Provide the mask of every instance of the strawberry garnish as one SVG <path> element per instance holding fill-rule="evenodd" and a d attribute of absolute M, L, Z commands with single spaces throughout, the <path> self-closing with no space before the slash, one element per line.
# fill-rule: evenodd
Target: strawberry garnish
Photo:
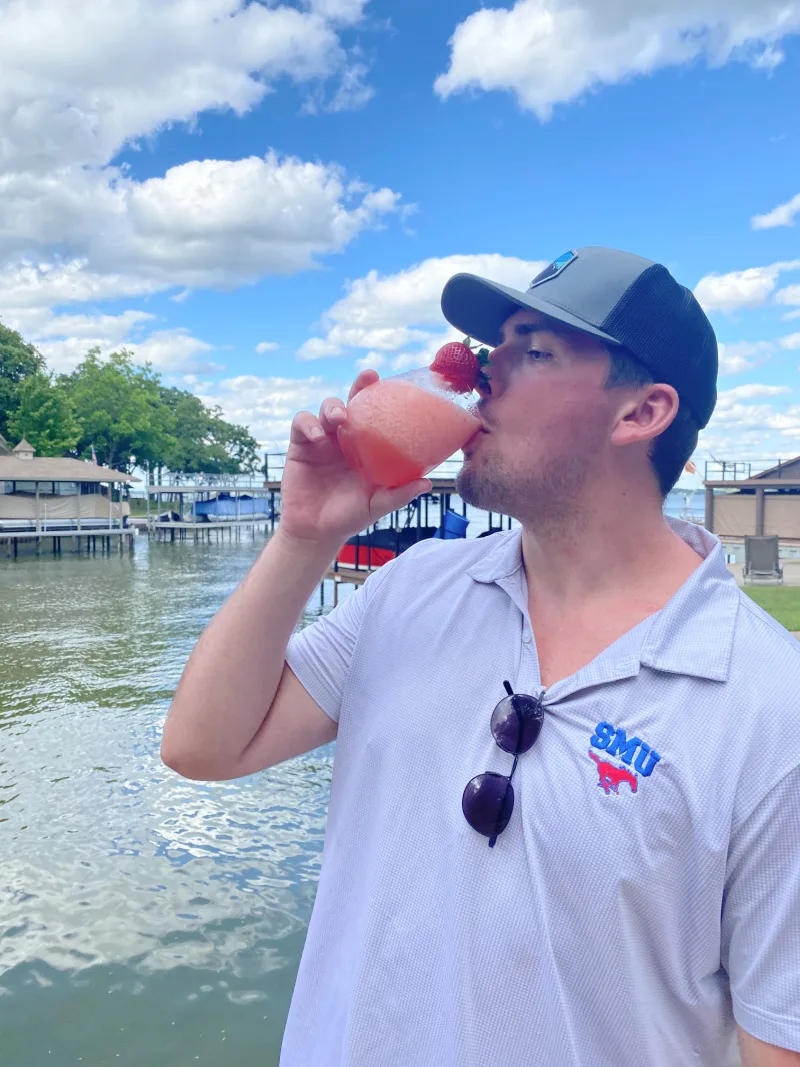
<path fill-rule="evenodd" d="M 481 363 L 478 357 L 465 342 L 449 342 L 439 349 L 432 364 L 429 368 L 443 377 L 456 392 L 463 393 L 471 392 L 476 386 L 481 372 Z"/>

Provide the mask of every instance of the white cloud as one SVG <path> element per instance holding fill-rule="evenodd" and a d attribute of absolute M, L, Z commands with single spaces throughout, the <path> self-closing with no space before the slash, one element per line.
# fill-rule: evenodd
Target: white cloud
<path fill-rule="evenodd" d="M 780 338 L 778 343 L 783 349 L 792 350 L 796 350 L 800 349 L 800 332 Z"/>
<path fill-rule="evenodd" d="M 132 308 L 118 315 L 97 314 L 99 303 L 114 298 L 134 298 L 174 289 L 171 299 L 180 304 L 198 287 L 226 287 L 318 266 L 322 257 L 340 252 L 358 233 L 408 211 L 392 189 L 374 189 L 331 162 L 310 162 L 269 152 L 262 158 L 192 160 L 141 182 L 113 161 L 120 151 L 175 124 L 191 125 L 209 109 L 242 115 L 264 101 L 280 79 L 289 79 L 322 108 L 333 111 L 362 106 L 372 93 L 365 81 L 367 66 L 358 48 L 344 50 L 339 31 L 362 20 L 367 0 L 128 0 L 91 4 L 76 0 L 0 0 L 0 39 L 4 44 L 0 80 L 0 301 L 3 320 L 36 342 L 54 370 L 70 370 L 94 346 L 104 355 L 123 346 L 177 380 L 188 375 L 197 391 L 207 385 L 197 376 L 222 369 L 208 360 L 213 346 L 184 329 L 155 329 L 154 315 Z M 277 343 L 264 341 L 256 349 L 261 354 L 275 350 Z M 75 314 L 55 314 L 52 308 L 75 307 Z M 236 388 L 219 386 L 229 402 Z"/>
<path fill-rule="evenodd" d="M 766 360 L 774 351 L 774 343 L 766 341 L 754 342 L 719 343 L 719 370 L 721 375 L 729 375 L 741 373 Z"/>
<path fill-rule="evenodd" d="M 320 376 L 298 379 L 242 375 L 223 380 L 211 390 L 198 393 L 205 404 L 221 406 L 225 419 L 247 426 L 266 451 L 284 452 L 287 448 L 292 419 L 299 410 L 318 412 L 322 400 L 330 396 L 338 396 L 346 400 L 347 390 L 341 385 L 327 382 Z"/>
<path fill-rule="evenodd" d="M 278 342 L 260 342 L 255 347 L 255 351 L 260 354 L 264 354 L 281 348 Z"/>
<path fill-rule="evenodd" d="M 364 107 L 374 95 L 374 90 L 365 80 L 369 68 L 361 62 L 353 62 L 343 74 L 335 91 L 332 95 L 326 92 L 325 86 L 319 86 L 308 94 L 302 110 L 305 114 L 314 115 L 323 112 L 331 113 L 358 110 Z M 357 55 L 359 50 L 353 50 Z"/>
<path fill-rule="evenodd" d="M 152 280 L 114 272 L 103 274 L 90 270 L 85 259 L 74 259 L 63 263 L 57 260 L 38 262 L 26 261 L 0 268 L 0 308 L 7 309 L 42 309 L 50 306 L 101 301 L 119 296 L 133 297 L 151 294 L 160 287 Z"/>
<path fill-rule="evenodd" d="M 785 271 L 800 270 L 800 259 L 791 261 L 781 261 L 768 266 L 751 268 L 722 275 L 713 273 L 706 276 L 700 280 L 694 290 L 696 298 L 707 312 L 719 311 L 730 312 L 740 308 L 761 306 L 766 303 L 775 290 L 779 275 Z"/>
<path fill-rule="evenodd" d="M 208 160 L 191 162 L 172 169 L 163 177 L 128 186 L 129 247 L 104 247 L 97 254 L 125 262 L 149 275 L 163 278 L 165 284 L 222 285 L 254 279 L 266 273 L 288 273 L 314 266 L 317 255 L 340 251 L 360 230 L 376 225 L 382 216 L 397 210 L 399 195 L 388 189 L 366 191 L 347 181 L 341 167 L 278 157 L 272 152 L 263 159 L 255 157 L 233 161 Z"/>
<path fill-rule="evenodd" d="M 522 106 L 547 121 L 555 104 L 574 100 L 589 91 L 662 69 L 703 59 L 713 68 L 734 60 L 748 61 L 753 67 L 770 70 L 784 59 L 777 42 L 800 29 L 800 4 L 795 0 L 517 0 L 512 9 L 482 7 L 457 26 L 452 37 L 449 70 L 436 79 L 435 88 L 442 98 L 467 89 L 511 91 Z"/>
<path fill-rule="evenodd" d="M 310 0 L 309 5 L 310 9 L 320 15 L 330 20 L 350 23 L 358 21 L 362 16 L 367 0 Z"/>
<path fill-rule="evenodd" d="M 339 355 L 347 348 L 367 348 L 391 353 L 412 344 L 428 345 L 432 334 L 431 326 L 440 331 L 443 324 L 440 301 L 445 282 L 456 273 L 465 272 L 488 277 L 497 282 L 524 290 L 535 275 L 547 264 L 543 261 L 531 261 L 490 253 L 432 258 L 392 275 L 382 276 L 375 270 L 347 285 L 347 294 L 323 315 L 323 324 L 327 330 L 325 338 L 314 337 L 305 342 L 298 353 L 300 359 L 310 359 Z"/>
<path fill-rule="evenodd" d="M 723 409 L 732 405 L 741 400 L 773 397 L 791 392 L 791 388 L 786 385 L 777 386 L 754 383 L 738 386 L 722 392 L 719 399 Z"/>
<path fill-rule="evenodd" d="M 332 108 L 359 107 L 371 92 L 364 82 L 366 67 L 357 50 L 344 51 L 339 31 L 362 20 L 366 0 L 268 0 L 118 0 L 114 3 L 85 4 L 80 0 L 0 0 L 0 39 L 3 43 L 0 88 L 0 302 L 5 318 L 40 319 L 49 307 L 144 295 L 180 287 L 172 299 L 182 302 L 196 286 L 235 287 L 275 272 L 284 274 L 315 267 L 323 256 L 338 253 L 363 229 L 377 227 L 393 212 L 405 217 L 396 192 L 354 181 L 335 163 L 309 162 L 274 154 L 235 160 L 199 159 L 171 168 L 164 174 L 140 182 L 112 161 L 119 151 L 178 123 L 190 125 L 208 109 L 244 114 L 265 99 L 279 79 L 290 79 L 310 94 L 323 93 Z M 62 338 L 59 359 L 72 358 Z"/>
<path fill-rule="evenodd" d="M 276 79 L 286 76 L 300 83 L 348 72 L 348 60 L 338 38 L 335 26 L 360 20 L 364 4 L 355 0 L 315 0 L 305 12 L 286 4 L 247 3 L 241 0 L 120 0 L 111 3 L 85 3 L 81 0 L 15 0 L 0 7 L 0 38 L 3 42 L 3 62 L 0 71 L 0 168 L 50 175 L 55 168 L 77 164 L 104 165 L 125 145 L 175 122 L 189 123 L 201 112 L 213 109 L 243 114 L 263 99 Z"/>
<path fill-rule="evenodd" d="M 130 336 L 131 331 L 155 318 L 152 314 L 131 309 L 117 315 L 52 315 L 35 330 L 36 339 L 71 336 L 77 339 L 96 338 L 100 333 L 110 344 L 121 343 Z"/>
<path fill-rule="evenodd" d="M 752 228 L 757 230 L 785 226 L 792 226 L 796 217 L 800 212 L 800 194 L 796 194 L 790 201 L 780 205 L 766 214 L 754 216 L 751 221 Z"/>
<path fill-rule="evenodd" d="M 125 347 L 132 351 L 137 361 L 142 363 L 149 362 L 159 371 L 170 371 L 189 370 L 204 373 L 223 370 L 221 365 L 197 358 L 211 351 L 214 346 L 191 335 L 187 330 L 180 328 L 155 331 L 141 342 L 128 343 Z"/>
<path fill-rule="evenodd" d="M 386 362 L 386 355 L 380 352 L 370 351 L 364 356 L 355 360 L 355 366 L 358 371 L 369 369 L 373 369 L 378 370 L 384 366 Z"/>
<path fill-rule="evenodd" d="M 775 295 L 775 303 L 783 305 L 794 306 L 800 305 L 800 284 L 789 286 L 778 291 Z"/>
<path fill-rule="evenodd" d="M 232 286 L 273 273 L 289 273 L 315 266 L 319 256 L 339 252 L 363 229 L 377 227 L 385 216 L 398 212 L 400 195 L 387 188 L 376 190 L 350 180 L 337 164 L 311 163 L 269 152 L 266 156 L 233 160 L 197 160 L 169 169 L 165 175 L 137 183 L 118 174 L 110 185 L 108 169 L 103 175 L 82 169 L 62 174 L 57 181 L 24 175 L 12 182 L 0 176 L 0 255 L 11 257 L 30 253 L 45 258 L 51 246 L 66 245 L 75 257 L 71 263 L 103 279 L 107 289 L 130 290 L 130 279 L 138 279 L 138 288 L 163 289 L 178 286 Z"/>
<path fill-rule="evenodd" d="M 698 454 L 707 453 L 720 459 L 755 460 L 762 464 L 776 462 L 778 458 L 800 453 L 800 405 L 777 399 L 791 395 L 793 390 L 787 385 L 771 385 L 752 383 L 720 392 L 716 409 L 708 428 L 701 435 Z"/>
<path fill-rule="evenodd" d="M 47 308 L 22 308 L 3 315 L 4 324 L 17 329 L 41 351 L 50 369 L 60 373 L 69 372 L 84 358 L 90 349 L 98 349 L 102 359 L 113 351 L 125 348 L 132 353 L 138 362 L 150 362 L 158 369 L 166 372 L 189 371 L 220 371 L 221 365 L 199 358 L 212 350 L 213 346 L 193 336 L 185 329 L 162 329 L 144 333 L 145 329 L 155 323 L 157 317 L 144 311 L 129 309 L 118 315 L 65 314 L 55 315 Z"/>
<path fill-rule="evenodd" d="M 341 351 L 341 347 L 337 344 L 322 338 L 314 337 L 303 343 L 297 353 L 298 359 L 306 361 L 339 355 Z"/>

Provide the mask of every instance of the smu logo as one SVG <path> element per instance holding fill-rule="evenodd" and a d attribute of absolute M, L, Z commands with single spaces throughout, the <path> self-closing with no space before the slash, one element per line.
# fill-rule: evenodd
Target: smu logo
<path fill-rule="evenodd" d="M 614 727 L 610 722 L 601 722 L 597 726 L 589 742 L 593 747 L 619 759 L 628 767 L 633 764 L 634 769 L 643 777 L 649 777 L 662 757 L 653 749 L 638 737 L 627 738 L 625 729 Z M 602 787 L 608 796 L 611 791 L 618 795 L 620 784 L 628 784 L 632 794 L 638 791 L 638 777 L 630 771 L 606 760 L 602 760 L 590 749 L 588 753 L 597 766 L 599 777 L 598 785 Z"/>

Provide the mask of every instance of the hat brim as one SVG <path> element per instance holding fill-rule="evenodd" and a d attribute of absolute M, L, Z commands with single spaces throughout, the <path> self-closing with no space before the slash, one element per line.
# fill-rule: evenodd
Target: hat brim
<path fill-rule="evenodd" d="M 618 340 L 604 331 L 534 293 L 519 291 L 468 273 L 460 273 L 451 278 L 446 284 L 442 293 L 441 306 L 445 319 L 454 327 L 468 336 L 494 348 L 502 342 L 502 324 L 518 309 L 527 309 L 539 312 L 564 324 L 615 345 L 621 345 Z"/>

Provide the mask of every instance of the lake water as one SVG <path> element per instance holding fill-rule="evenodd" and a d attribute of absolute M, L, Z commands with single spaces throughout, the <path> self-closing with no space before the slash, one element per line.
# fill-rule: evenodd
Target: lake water
<path fill-rule="evenodd" d="M 224 1067 L 275 1064 L 318 875 L 332 761 L 331 747 L 238 783 L 191 784 L 166 769 L 159 760 L 159 731 L 173 691 L 198 633 L 264 546 L 261 538 L 209 545 L 151 544 L 139 537 L 133 556 L 2 559 L 0 565 L 0 1060 L 4 1067 L 110 1067 L 195 1067 L 199 1062 Z"/>
<path fill-rule="evenodd" d="M 231 542 L 157 544 L 139 536 L 134 555 L 0 558 L 0 1063 L 5 1067 L 195 1067 L 199 1062 L 220 1067 L 274 1067 L 318 878 L 334 746 L 236 783 L 190 784 L 165 768 L 158 757 L 161 725 L 181 670 L 203 626 L 246 572 L 265 543 L 260 536 Z M 308 624 L 320 609 L 315 595 L 300 625 Z M 485 527 L 485 516 L 473 515 L 472 537 Z"/>

